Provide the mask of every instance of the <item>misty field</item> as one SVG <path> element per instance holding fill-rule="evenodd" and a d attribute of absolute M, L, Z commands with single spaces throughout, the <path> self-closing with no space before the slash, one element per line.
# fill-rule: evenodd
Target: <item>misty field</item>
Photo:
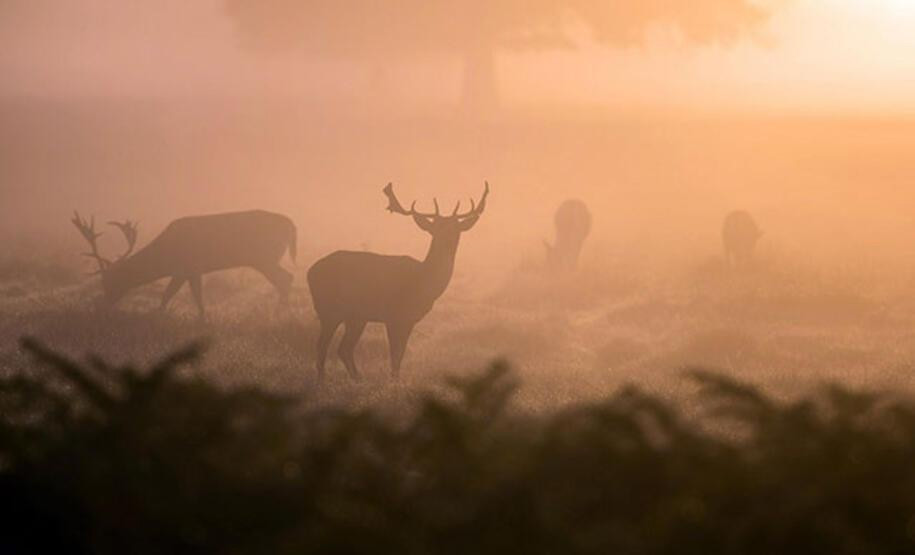
<path fill-rule="evenodd" d="M 821 119 L 628 116 L 599 122 L 521 117 L 474 125 L 440 118 L 366 118 L 334 112 L 320 116 L 290 104 L 111 102 L 88 100 L 70 102 L 6 100 L 2 109 L 9 124 L 0 129 L 0 207 L 5 248 L 0 254 L 0 351 L 7 366 L 20 358 L 16 344 L 21 335 L 35 336 L 76 357 L 95 352 L 118 362 L 143 361 L 197 338 L 207 338 L 210 352 L 200 373 L 221 383 L 251 383 L 327 402 L 344 399 L 359 405 L 398 400 L 439 382 L 442 376 L 472 372 L 499 358 L 509 361 L 522 378 L 521 405 L 536 409 L 600 397 L 629 382 L 676 395 L 684 365 L 708 366 L 789 395 L 828 380 L 895 391 L 910 390 L 915 273 L 910 243 L 915 227 L 904 209 L 915 167 L 907 153 L 915 132 L 907 121 Z M 391 179 L 404 200 L 426 208 L 435 196 L 446 206 L 479 194 L 485 178 L 494 185 L 486 215 L 461 241 L 452 284 L 412 335 L 399 384 L 389 380 L 384 329 L 370 325 L 356 353 L 365 381 L 351 384 L 334 356 L 324 390 L 315 389 L 313 351 L 317 328 L 303 274 L 313 261 L 338 248 L 423 256 L 429 241 L 412 223 L 386 213 L 381 187 Z M 263 207 L 289 215 L 298 226 L 299 256 L 295 277 L 291 306 L 278 312 L 274 290 L 256 273 L 242 270 L 212 274 L 204 279 L 210 323 L 198 324 L 186 288 L 165 315 L 155 311 L 164 282 L 140 288 L 110 314 L 93 309 L 101 288 L 81 253 L 85 247 L 68 221 L 74 208 L 107 219 L 139 219 L 141 246 L 176 216 Z M 543 272 L 543 240 L 553 239 L 552 212 L 569 196 L 584 199 L 595 218 L 576 273 L 559 278 Z M 724 214 L 735 208 L 749 209 L 764 230 L 754 270 L 734 272 L 723 265 L 720 231 Z M 121 249 L 114 236 L 102 238 L 106 251 Z"/>
<path fill-rule="evenodd" d="M 912 542 L 913 367 L 915 359 L 915 221 L 908 215 L 915 164 L 909 154 L 915 131 L 910 123 L 861 120 L 623 118 L 591 123 L 521 117 L 477 124 L 434 118 L 364 120 L 274 106 L 86 102 L 6 102 L 0 137 L 0 411 L 0 492 L 9 500 L 0 527 L 14 550 L 39 544 L 97 552 L 397 552 L 661 553 L 670 551 L 852 553 L 904 551 Z M 325 384 L 316 381 L 315 349 L 318 327 L 304 275 L 313 262 L 338 248 L 422 257 L 429 240 L 411 220 L 386 213 L 383 185 L 393 180 L 403 201 L 427 209 L 435 197 L 446 207 L 480 194 L 484 179 L 493 183 L 485 214 L 461 240 L 451 285 L 412 333 L 399 381 L 391 379 L 384 329 L 371 324 L 355 352 L 364 379 L 352 382 L 332 350 Z M 187 288 L 163 312 L 157 310 L 165 281 L 137 288 L 112 311 L 98 308 L 102 288 L 70 219 L 73 210 L 105 220 L 139 219 L 141 246 L 177 217 L 256 207 L 286 213 L 298 226 L 298 262 L 281 262 L 295 276 L 290 304 L 279 307 L 276 290 L 254 271 L 239 269 L 204 276 L 208 321 L 200 322 Z M 565 198 L 582 198 L 595 219 L 576 270 L 559 274 L 546 270 L 543 241 L 553 241 L 552 212 Z M 736 269 L 725 264 L 720 233 L 724 215 L 735 208 L 751 211 L 764 232 L 751 267 Z M 113 233 L 100 238 L 106 256 L 123 247 Z"/>
<path fill-rule="evenodd" d="M 199 322 L 187 289 L 179 294 L 166 314 L 156 310 L 164 282 L 140 288 L 113 312 L 95 308 L 101 288 L 79 269 L 44 259 L 5 261 L 0 326 L 4 367 L 16 366 L 22 359 L 16 343 L 22 335 L 37 337 L 76 358 L 92 352 L 117 363 L 145 363 L 174 348 L 196 340 L 206 340 L 209 354 L 197 373 L 218 383 L 258 385 L 320 403 L 346 402 L 355 405 L 395 405 L 439 384 L 446 375 L 469 375 L 497 359 L 509 361 L 523 382 L 518 404 L 534 410 L 558 408 L 574 402 L 602 398 L 629 382 L 675 397 L 683 392 L 682 370 L 688 366 L 712 368 L 762 386 L 778 394 L 790 395 L 830 381 L 895 392 L 912 390 L 913 304 L 901 291 L 891 296 L 839 272 L 793 266 L 767 267 L 764 259 L 753 272 L 727 269 L 718 257 L 711 257 L 703 264 L 662 275 L 640 272 L 624 263 L 602 267 L 590 262 L 571 276 L 555 276 L 523 265 L 489 287 L 481 288 L 460 272 L 428 317 L 419 324 L 408 347 L 402 378 L 392 381 L 383 326 L 370 325 L 356 352 L 365 379 L 353 383 L 333 353 L 325 387 L 316 384 L 313 353 L 318 328 L 300 266 L 296 270 L 296 284 L 290 306 L 278 306 L 275 289 L 253 271 L 238 270 L 209 275 L 204 282 L 209 321 Z"/>

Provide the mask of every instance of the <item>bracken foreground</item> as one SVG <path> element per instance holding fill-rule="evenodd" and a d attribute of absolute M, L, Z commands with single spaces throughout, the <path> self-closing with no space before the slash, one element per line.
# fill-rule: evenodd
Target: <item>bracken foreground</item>
<path fill-rule="evenodd" d="M 113 366 L 94 356 L 81 365 L 28 338 L 21 345 L 34 361 L 7 376 L 0 387 L 0 485 L 5 504 L 0 522 L 4 552 L 139 553 L 468 553 L 690 553 L 902 553 L 915 546 L 915 401 L 827 386 L 792 401 L 779 401 L 739 381 L 697 369 L 687 374 L 698 385 L 695 411 L 687 417 L 674 403 L 628 386 L 601 402 L 574 404 L 556 412 L 534 414 L 511 407 L 517 379 L 506 363 L 495 363 L 475 379 L 449 379 L 446 391 L 422 397 L 408 415 L 395 418 L 368 410 L 315 408 L 253 387 L 223 389 L 180 370 L 201 357 L 199 345 L 179 350 L 146 369 Z"/>

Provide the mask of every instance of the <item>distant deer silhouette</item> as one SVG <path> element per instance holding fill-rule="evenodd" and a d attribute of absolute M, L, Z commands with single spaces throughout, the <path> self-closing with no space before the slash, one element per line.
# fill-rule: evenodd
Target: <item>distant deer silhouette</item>
<path fill-rule="evenodd" d="M 412 217 L 418 227 L 432 236 L 430 247 L 423 262 L 407 256 L 391 256 L 355 251 L 337 251 L 319 260 L 309 269 L 307 278 L 321 329 L 317 344 L 317 370 L 319 379 L 323 379 L 328 346 L 339 325 L 345 322 L 345 334 L 337 351 L 352 379 L 360 377 L 354 358 L 354 351 L 368 321 L 385 323 L 388 338 L 392 376 L 397 377 L 409 337 L 414 327 L 432 308 L 435 301 L 446 289 L 451 279 L 460 235 L 474 226 L 485 209 L 489 186 L 488 182 L 477 206 L 472 199 L 470 212 L 459 214 L 460 202 L 450 216 L 441 215 L 435 199 L 435 214 L 426 214 L 415 211 L 415 201 L 409 211 L 403 208 L 389 183 L 383 190 L 388 200 L 388 210 L 393 213 Z"/>
<path fill-rule="evenodd" d="M 135 287 L 166 277 L 171 277 L 162 298 L 159 309 L 163 310 L 185 282 L 189 284 L 201 318 L 205 318 L 202 288 L 202 276 L 208 272 L 239 267 L 251 267 L 265 276 L 277 289 L 283 302 L 287 299 L 293 279 L 291 274 L 279 266 L 279 261 L 287 250 L 294 263 L 296 247 L 296 228 L 292 221 L 285 216 L 264 211 L 242 212 L 186 217 L 174 221 L 146 246 L 131 256 L 138 237 L 138 224 L 131 222 L 108 222 L 123 232 L 129 248 L 115 261 L 108 260 L 99 253 L 97 242 L 102 233 L 95 230 L 94 218 L 87 221 L 75 213 L 72 222 L 90 246 L 90 251 L 83 254 L 97 261 L 103 288 L 105 305 L 112 306 Z"/>
<path fill-rule="evenodd" d="M 728 214 L 725 219 L 722 230 L 722 238 L 726 265 L 736 268 L 746 268 L 751 265 L 757 243 L 763 234 L 750 214 L 742 210 L 737 210 Z"/>
<path fill-rule="evenodd" d="M 583 244 L 590 232 L 592 220 L 590 212 L 583 201 L 576 199 L 570 199 L 563 202 L 558 208 L 554 217 L 556 237 L 554 246 L 544 240 L 547 253 L 547 267 L 552 270 L 561 272 L 573 270 L 577 267 L 578 261 Z"/>

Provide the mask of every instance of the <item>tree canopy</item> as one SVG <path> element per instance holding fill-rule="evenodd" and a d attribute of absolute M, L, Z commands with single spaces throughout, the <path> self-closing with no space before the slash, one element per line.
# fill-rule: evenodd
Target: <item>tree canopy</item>
<path fill-rule="evenodd" d="M 654 28 L 673 30 L 684 44 L 729 43 L 755 32 L 767 21 L 770 9 L 759 2 L 773 2 L 778 0 L 403 0 L 396 1 L 360 0 L 226 0 L 226 10 L 245 46 L 261 51 L 291 50 L 314 56 L 364 61 L 379 64 L 431 54 L 462 56 L 464 64 L 463 104 L 475 111 L 486 111 L 498 104 L 494 52 L 499 49 L 543 49 L 574 48 L 584 37 L 583 30 L 597 43 L 615 47 L 636 46 L 644 42 Z"/>
<path fill-rule="evenodd" d="M 227 13 L 233 21 L 245 45 L 261 49 L 298 49 L 323 55 L 353 57 L 441 51 L 463 51 L 481 45 L 497 47 L 540 48 L 570 47 L 576 45 L 575 28 L 585 28 L 597 42 L 612 46 L 637 45 L 644 40 L 649 29 L 658 26 L 676 29 L 685 42 L 698 44 L 727 43 L 753 32 L 768 20 L 770 8 L 755 0 L 543 0 L 410 0 L 391 2 L 372 0 L 225 0 Z"/>

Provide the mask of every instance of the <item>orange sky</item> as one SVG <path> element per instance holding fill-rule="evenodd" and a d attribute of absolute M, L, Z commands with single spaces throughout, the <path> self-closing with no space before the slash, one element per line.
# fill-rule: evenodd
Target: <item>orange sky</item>
<path fill-rule="evenodd" d="M 915 112 L 915 0 L 786 0 L 793 3 L 778 13 L 762 43 L 745 42 L 735 48 L 676 49 L 660 41 L 639 51 L 616 51 L 590 46 L 574 52 L 503 54 L 499 60 L 503 94 L 511 104 L 580 104 L 610 108 L 633 105 L 830 112 Z M 266 61 L 239 49 L 228 20 L 220 13 L 218 0 L 187 2 L 172 0 L 131 4 L 110 0 L 55 1 L 33 0 L 29 15 L 0 21 L 0 92 L 65 96 L 77 94 L 155 95 L 242 95 L 266 91 L 358 96 L 366 77 L 348 66 L 307 63 L 294 59 Z M 410 93 L 430 99 L 444 99 L 456 92 L 459 75 L 456 59 L 437 66 L 406 66 L 394 71 L 395 94 Z"/>
<path fill-rule="evenodd" d="M 667 104 L 722 108 L 827 112 L 915 112 L 915 0 L 794 0 L 793 4 L 778 13 L 760 42 L 746 41 L 734 48 L 675 49 L 659 44 L 640 51 L 622 52 L 593 47 L 580 57 L 563 53 L 550 55 L 548 62 L 528 56 L 524 63 L 505 67 L 515 76 L 518 90 L 532 90 L 542 97 L 560 96 L 591 105 L 596 98 L 609 103 Z M 541 79 L 536 67 L 550 64 L 548 74 L 562 78 Z"/>

